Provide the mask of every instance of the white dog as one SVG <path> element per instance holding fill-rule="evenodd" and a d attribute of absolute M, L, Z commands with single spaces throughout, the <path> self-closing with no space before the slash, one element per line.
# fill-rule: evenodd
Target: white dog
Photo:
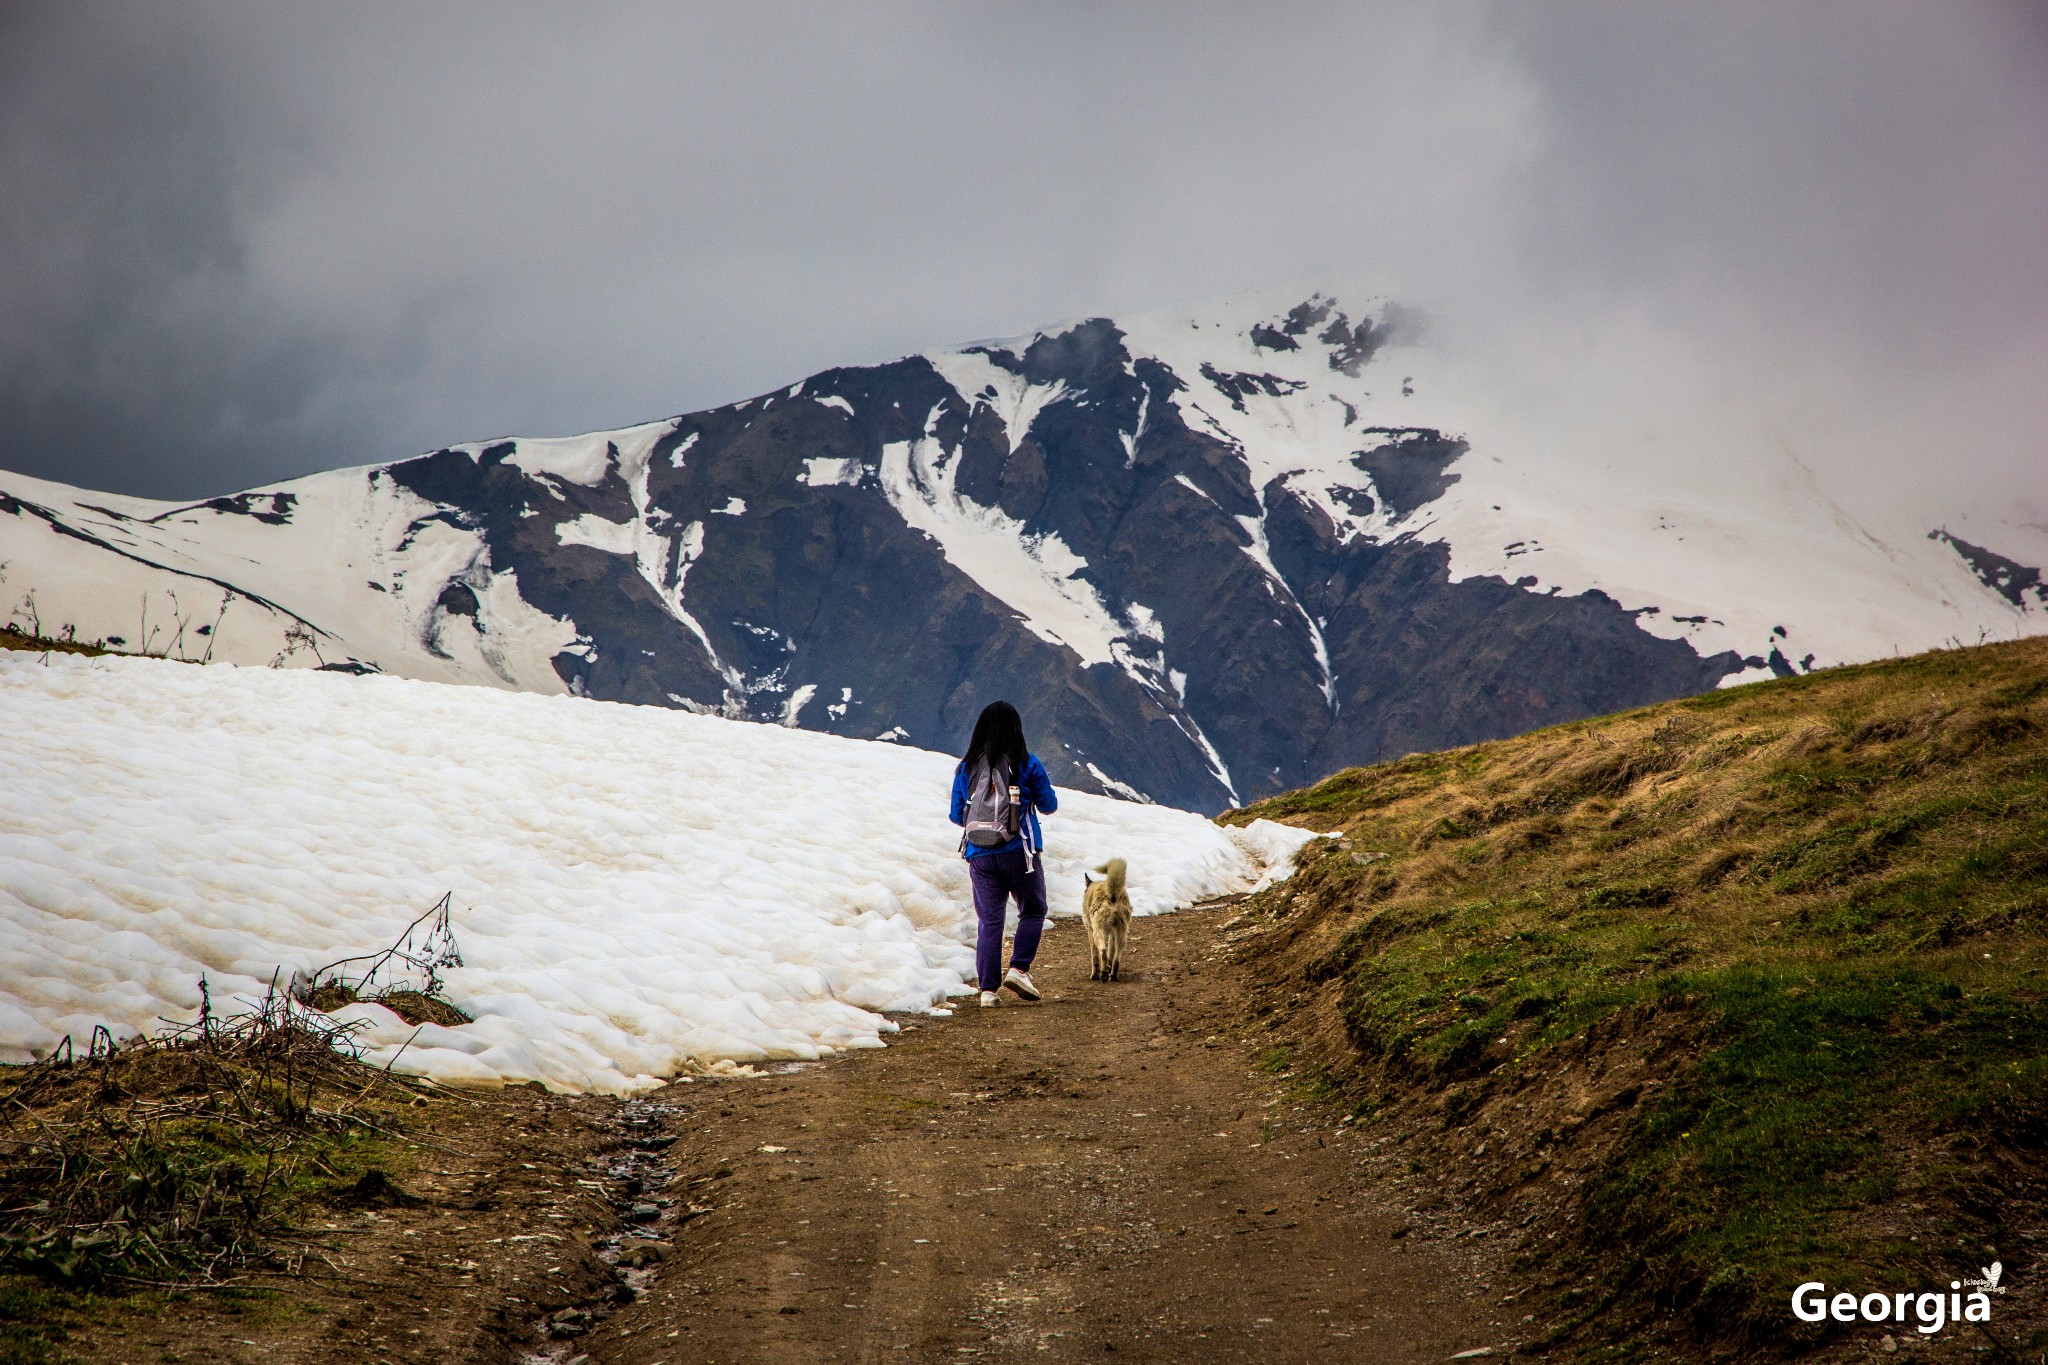
<path fill-rule="evenodd" d="M 1119 857 L 1094 870 L 1104 875 L 1102 881 L 1089 881 L 1084 877 L 1085 886 L 1082 914 L 1092 949 L 1091 980 L 1114 981 L 1118 979 L 1132 912 L 1126 889 L 1126 862 Z"/>

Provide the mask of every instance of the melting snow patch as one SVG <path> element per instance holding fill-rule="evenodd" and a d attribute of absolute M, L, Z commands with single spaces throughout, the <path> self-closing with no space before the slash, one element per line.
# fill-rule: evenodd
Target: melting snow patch
<path fill-rule="evenodd" d="M 726 503 L 712 510 L 713 514 L 732 516 L 740 516 L 744 514 L 747 506 L 743 498 L 735 495 L 729 497 Z"/>
<path fill-rule="evenodd" d="M 610 465 L 610 444 L 600 436 L 562 439 L 524 439 L 516 443 L 514 453 L 505 460 L 529 476 L 556 478 L 566 482 L 589 486 L 601 482 Z"/>
<path fill-rule="evenodd" d="M 798 482 L 814 487 L 841 485 L 857 485 L 861 480 L 863 468 L 859 459 L 814 457 L 806 460 L 804 470 L 798 474 Z"/>
<path fill-rule="evenodd" d="M 0 659 L 0 726 L 34 741 L 0 747 L 0 1061 L 24 1062 L 102 1022 L 125 1035 L 196 1014 L 203 974 L 217 1002 L 259 996 L 270 979 L 385 945 L 424 907 L 452 891 L 464 965 L 447 972 L 447 995 L 475 1019 L 457 1028 L 401 1029 L 378 1008 L 360 1007 L 370 1060 L 457 1083 L 540 1080 L 559 1089 L 630 1093 L 679 1073 L 874 1045 L 893 1028 L 881 1011 L 928 1011 L 967 989 L 972 925 L 966 872 L 943 807 L 955 760 L 942 754 L 660 709 L 370 677 L 106 658 Z M 1308 834 L 1276 826 L 1227 831 L 1188 813 L 1072 792 L 1047 822 L 1050 896 L 1060 910 L 1079 905 L 1082 869 L 1116 855 L 1130 860 L 1135 907 L 1146 913 L 1249 887 L 1282 867 Z"/>
<path fill-rule="evenodd" d="M 1314 839 L 1332 837 L 1265 819 L 1256 819 L 1246 826 L 1227 828 L 1228 835 L 1246 857 L 1260 870 L 1251 890 L 1258 890 L 1288 877 L 1292 873 L 1294 860 L 1301 848 Z"/>
<path fill-rule="evenodd" d="M 1040 411 L 1067 395 L 1065 380 L 1055 380 L 1051 385 L 1035 385 L 1017 373 L 991 361 L 988 346 L 934 353 L 925 357 L 970 406 L 990 406 L 1004 425 L 1010 450 L 1014 452 L 1027 436 Z"/>
<path fill-rule="evenodd" d="M 798 727 L 803 710 L 816 694 L 818 688 L 813 684 L 803 684 L 794 690 L 786 701 L 780 724 L 786 727 Z"/>
<path fill-rule="evenodd" d="M 564 545 L 581 545 L 620 555 L 633 555 L 637 526 L 632 523 L 615 523 L 591 513 L 585 513 L 574 520 L 558 524 L 556 531 L 559 542 Z"/>
<path fill-rule="evenodd" d="M 1087 769 L 1108 792 L 1124 800 L 1147 804 L 1152 804 L 1152 798 L 1128 784 L 1109 776 L 1097 765 L 1091 761 L 1084 764 Z"/>
<path fill-rule="evenodd" d="M 586 487 L 603 483 L 616 458 L 623 462 L 645 461 L 652 446 L 677 425 L 672 418 L 611 432 L 563 438 L 519 438 L 506 462 L 532 477 L 549 476 Z"/>

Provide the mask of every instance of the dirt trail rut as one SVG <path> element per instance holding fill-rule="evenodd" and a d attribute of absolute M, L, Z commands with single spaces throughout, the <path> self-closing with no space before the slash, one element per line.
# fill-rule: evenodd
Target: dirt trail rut
<path fill-rule="evenodd" d="M 1406 1219 L 1374 1202 L 1355 1174 L 1357 1143 L 1328 1106 L 1291 1104 L 1255 1066 L 1238 1030 L 1243 1014 L 1214 945 L 1224 914 L 1210 909 L 1139 922 L 1134 931 L 1135 971 L 1114 986 L 1087 982 L 1085 935 L 1071 920 L 1049 931 L 1036 972 L 1046 1001 L 984 1010 L 968 1001 L 953 1020 L 916 1022 L 887 1048 L 764 1079 L 692 1085 L 697 1121 L 677 1123 L 675 1199 L 714 1207 L 675 1234 L 675 1252 L 646 1293 L 561 1354 L 622 1363 L 1120 1359 L 1433 1361 L 1501 1341 L 1482 1269 L 1448 1243 L 1395 1235 Z"/>

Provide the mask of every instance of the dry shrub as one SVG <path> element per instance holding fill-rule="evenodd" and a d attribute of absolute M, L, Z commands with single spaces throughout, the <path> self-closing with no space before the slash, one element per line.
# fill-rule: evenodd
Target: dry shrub
<path fill-rule="evenodd" d="M 1714 850 L 1697 860 L 1684 874 L 1685 881 L 1695 888 L 1703 890 L 1719 884 L 1756 857 L 1756 849 L 1740 845 L 1729 845 Z"/>
<path fill-rule="evenodd" d="M 1787 754 L 1803 757 L 1813 757 L 1838 752 L 1844 747 L 1842 735 L 1831 726 L 1824 724 L 1810 724 L 1796 732 L 1785 747 Z"/>
<path fill-rule="evenodd" d="M 1490 850 L 1489 860 L 1494 866 L 1506 862 L 1520 854 L 1548 846 L 1564 834 L 1564 826 L 1555 816 L 1541 815 L 1522 821 L 1502 831 L 1494 840 Z"/>
<path fill-rule="evenodd" d="M 1618 797 L 1627 793 L 1644 778 L 1677 767 L 1678 755 L 1668 748 L 1634 743 L 1616 743 L 1609 741 L 1587 753 L 1583 749 L 1532 792 L 1529 804 L 1532 809 L 1557 812 L 1596 796 Z"/>
<path fill-rule="evenodd" d="M 1946 762 L 1960 761 L 1988 747 L 2001 747 L 2014 744 L 2033 732 L 2035 726 L 2025 712 L 1971 707 L 1958 711 L 1939 729 L 1933 746 L 1937 757 Z"/>
<path fill-rule="evenodd" d="M 1934 718 L 1925 712 L 1918 712 L 1904 716 L 1889 716 L 1864 720 L 1852 730 L 1847 740 L 1847 747 L 1852 751 L 1878 744 L 1886 744 L 1923 734 L 1930 728 Z"/>
<path fill-rule="evenodd" d="M 295 1257 L 274 1252 L 271 1244 L 289 1231 L 278 1218 L 281 1205 L 342 1139 L 388 1126 L 397 1107 L 415 1102 L 407 1085 L 358 1060 L 351 1030 L 273 989 L 252 1012 L 222 1018 L 206 1002 L 196 1023 L 118 1045 L 105 1029 L 96 1029 L 88 1057 L 74 1060 L 68 1038 L 55 1054 L 8 1075 L 0 1129 L 0 1267 L 84 1285 L 192 1281 L 221 1284 L 250 1269 L 292 1269 Z"/>

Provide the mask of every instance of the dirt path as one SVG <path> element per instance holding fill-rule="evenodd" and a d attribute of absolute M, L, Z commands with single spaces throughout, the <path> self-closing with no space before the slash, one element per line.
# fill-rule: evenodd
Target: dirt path
<path fill-rule="evenodd" d="M 1208 910 L 1139 923 L 1133 952 L 1142 969 L 1115 986 L 1087 982 L 1083 932 L 1070 921 L 1049 932 L 1038 971 L 1046 1002 L 984 1010 L 969 1002 L 955 1019 L 910 1028 L 888 1049 L 765 1080 L 721 1083 L 692 1097 L 712 1125 L 684 1124 L 673 1157 L 686 1176 L 733 1172 L 699 1187 L 715 1210 L 688 1223 L 671 1264 L 640 1301 L 614 1314 L 575 1349 L 597 1362 L 886 1362 L 1104 1358 L 1147 1360 L 1438 1360 L 1497 1340 L 1473 1273 L 1444 1243 L 1393 1235 L 1406 1221 L 1360 1197 L 1351 1142 L 1327 1106 L 1294 1106 L 1252 1064 L 1213 944 L 1222 915 Z"/>
<path fill-rule="evenodd" d="M 1259 1067 L 1237 976 L 1217 944 L 1227 913 L 1213 908 L 1138 922 L 1132 952 L 1138 969 L 1116 986 L 1087 982 L 1085 937 L 1073 920 L 1055 923 L 1036 970 L 1047 1000 L 912 1022 L 890 1047 L 757 1078 L 693 1081 L 628 1104 L 515 1091 L 434 1105 L 426 1144 L 396 1171 L 414 1202 L 336 1211 L 321 1229 L 326 1268 L 276 1297 L 241 1303 L 212 1296 L 128 1313 L 76 1334 L 66 1348 L 91 1361 L 589 1361 L 589 1365 L 1056 1360 L 1436 1362 L 1482 1346 L 1501 1359 L 1518 1328 L 1476 1247 L 1380 1202 L 1360 1172 L 1363 1143 L 1328 1105 L 1295 1102 Z"/>

